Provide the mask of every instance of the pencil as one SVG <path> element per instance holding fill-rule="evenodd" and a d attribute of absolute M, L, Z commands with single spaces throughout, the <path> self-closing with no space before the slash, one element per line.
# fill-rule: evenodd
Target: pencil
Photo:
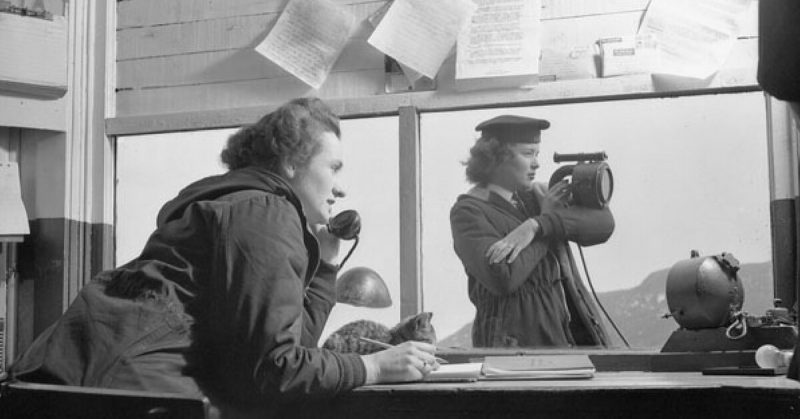
<path fill-rule="evenodd" d="M 359 340 L 387 349 L 394 347 L 394 345 L 368 338 L 364 337 L 359 337 Z M 448 361 L 439 357 L 435 357 L 435 360 L 440 364 L 444 364 L 448 363 Z"/>

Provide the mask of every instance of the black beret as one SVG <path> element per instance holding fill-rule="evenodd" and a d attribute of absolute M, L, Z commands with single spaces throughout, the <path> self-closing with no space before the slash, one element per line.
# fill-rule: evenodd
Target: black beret
<path fill-rule="evenodd" d="M 551 124 L 546 120 L 514 115 L 501 115 L 480 123 L 475 128 L 476 131 L 481 131 L 483 137 L 494 137 L 501 141 L 511 143 L 540 143 L 540 131 L 548 128 Z"/>

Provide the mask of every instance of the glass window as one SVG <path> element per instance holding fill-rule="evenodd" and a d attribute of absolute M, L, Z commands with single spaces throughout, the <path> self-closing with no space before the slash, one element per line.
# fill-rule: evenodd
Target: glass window
<path fill-rule="evenodd" d="M 219 155 L 229 137 L 236 129 L 224 129 L 118 137 L 116 145 L 116 208 L 115 227 L 116 263 L 120 265 L 138 256 L 156 225 L 157 214 L 163 204 L 177 195 L 179 191 L 190 183 L 203 177 L 223 173 L 226 169 L 219 160 Z"/>
<path fill-rule="evenodd" d="M 381 275 L 389 290 L 392 300 L 392 306 L 380 309 L 337 304 L 332 311 L 322 335 L 320 345 L 329 334 L 348 322 L 361 319 L 375 320 L 391 328 L 400 320 L 400 256 L 399 193 L 398 117 L 375 118 L 342 121 L 342 133 L 345 165 L 342 174 L 342 182 L 348 195 L 338 203 L 336 211 L 347 209 L 356 209 L 362 217 L 362 231 L 359 245 L 342 270 L 342 274 L 353 267 L 364 266 L 373 269 Z M 340 254 L 343 258 L 353 242 L 343 242 Z"/>
<path fill-rule="evenodd" d="M 387 284 L 394 304 L 385 310 L 337 304 L 331 314 L 322 338 L 349 321 L 369 318 L 393 327 L 400 318 L 399 251 L 399 205 L 398 196 L 399 180 L 398 117 L 377 118 L 341 121 L 344 161 L 342 181 L 348 195 L 339 201 L 335 210 L 357 209 L 362 217 L 362 231 L 358 247 L 343 269 L 366 265 L 378 272 Z M 137 256 L 155 227 L 158 209 L 188 184 L 203 177 L 225 172 L 218 155 L 235 129 L 224 129 L 162 134 L 118 137 L 117 142 L 116 239 L 116 260 L 119 265 Z M 341 252 L 342 258 L 348 252 L 353 242 L 343 242 Z"/>
<path fill-rule="evenodd" d="M 668 312 L 665 294 L 665 274 L 674 263 L 689 258 L 690 250 L 697 249 L 704 256 L 728 251 L 740 260 L 745 291 L 745 311 L 762 314 L 771 306 L 772 285 L 768 166 L 764 97 L 760 92 L 567 104 L 521 108 L 493 109 L 423 114 L 421 118 L 421 148 L 423 288 L 424 309 L 433 312 L 441 346 L 471 346 L 470 330 L 475 311 L 467 296 L 467 279 L 461 263 L 454 253 L 448 214 L 458 195 L 469 189 L 463 165 L 478 134 L 473 129 L 479 122 L 501 114 L 515 114 L 548 119 L 552 126 L 543 132 L 537 181 L 546 182 L 558 165 L 553 162 L 553 152 L 566 153 L 605 151 L 614 175 L 615 187 L 611 205 L 617 229 L 607 243 L 583 249 L 587 267 L 600 299 L 633 348 L 658 349 L 678 326 L 674 320 L 660 318 Z M 573 248 L 580 267 L 580 254 Z"/>

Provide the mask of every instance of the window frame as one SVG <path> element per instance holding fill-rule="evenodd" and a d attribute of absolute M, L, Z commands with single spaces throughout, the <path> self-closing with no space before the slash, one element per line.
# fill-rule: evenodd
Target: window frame
<path fill-rule="evenodd" d="M 438 98 L 429 92 L 401 94 L 372 100 L 354 99 L 333 99 L 327 101 L 342 120 L 388 116 L 398 116 L 400 173 L 399 186 L 400 244 L 400 318 L 422 311 L 421 196 L 420 171 L 421 151 L 420 114 L 426 113 L 497 108 L 525 107 L 606 101 L 754 92 L 762 91 L 757 85 L 748 84 L 682 91 L 621 93 L 617 90 L 604 93 L 602 89 L 593 94 L 586 92 L 566 96 L 546 95 L 541 99 L 531 99 L 531 94 L 489 92 L 482 95 L 478 99 L 453 97 Z M 776 215 L 773 206 L 778 201 L 795 200 L 798 195 L 798 159 L 797 140 L 800 136 L 793 124 L 788 105 L 765 94 L 769 164 L 771 223 L 775 282 L 774 295 L 786 302 L 795 302 L 795 279 L 781 280 L 778 273 L 790 263 L 788 254 L 775 244 L 786 240 L 785 230 L 794 228 L 793 221 Z M 276 104 L 265 107 L 242 108 L 225 111 L 206 111 L 167 115 L 160 117 L 148 116 L 107 119 L 106 124 L 109 135 L 128 135 L 201 129 L 229 128 L 246 124 L 280 105 Z M 665 371 L 661 358 L 679 359 L 678 354 L 663 354 L 651 351 L 612 350 L 578 350 L 601 362 L 603 370 L 626 370 Z M 456 359 L 476 359 L 490 354 L 554 352 L 538 350 L 507 350 L 500 349 L 470 349 L 445 354 Z M 696 362 L 681 358 L 671 370 L 696 370 Z M 738 355 L 709 353 L 711 364 L 737 359 Z"/>

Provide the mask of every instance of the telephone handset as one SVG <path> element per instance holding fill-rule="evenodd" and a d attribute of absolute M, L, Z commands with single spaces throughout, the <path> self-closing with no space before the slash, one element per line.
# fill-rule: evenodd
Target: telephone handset
<path fill-rule="evenodd" d="M 335 216 L 330 218 L 327 227 L 329 233 L 343 240 L 351 240 L 355 239 L 355 241 L 348 253 L 339 265 L 340 270 L 342 267 L 352 254 L 358 244 L 361 227 L 361 218 L 357 211 L 353 210 L 345 210 Z"/>
<path fill-rule="evenodd" d="M 328 231 L 333 235 L 344 240 L 351 240 L 357 237 L 361 229 L 361 218 L 357 211 L 353 210 L 345 210 L 330 219 L 328 223 Z"/>

